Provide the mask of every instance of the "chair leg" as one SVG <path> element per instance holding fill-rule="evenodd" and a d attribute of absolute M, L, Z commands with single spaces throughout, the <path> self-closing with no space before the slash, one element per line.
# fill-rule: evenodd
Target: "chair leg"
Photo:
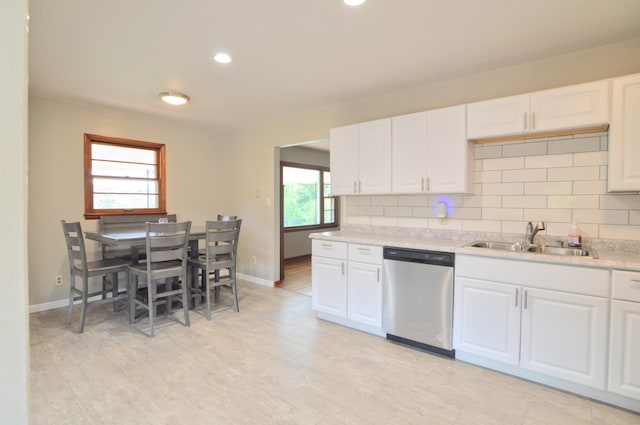
<path fill-rule="evenodd" d="M 113 273 L 112 276 L 112 298 L 114 299 L 113 306 L 114 312 L 117 312 L 117 302 L 114 300 L 117 298 L 119 290 L 119 286 L 118 273 Z"/>
<path fill-rule="evenodd" d="M 88 298 L 87 300 L 88 288 L 88 279 L 85 275 L 83 277 L 81 300 L 80 322 L 78 331 L 82 334 L 85 324 L 87 306 Z"/>
<path fill-rule="evenodd" d="M 209 276 L 210 272 L 208 268 L 202 270 L 203 280 L 203 288 L 205 289 L 206 303 L 206 314 L 207 320 L 211 320 L 211 289 L 209 281 Z M 205 280 L 205 275 L 206 277 L 206 283 Z"/>
<path fill-rule="evenodd" d="M 155 292 L 155 283 L 151 279 L 147 279 L 148 297 L 148 311 L 149 315 L 150 335 L 152 338 L 154 335 L 154 318 L 156 314 Z"/>
<path fill-rule="evenodd" d="M 188 281 L 185 274 L 184 280 L 182 284 L 182 305 L 184 313 L 184 317 L 186 326 L 190 326 L 189 310 L 190 306 L 190 293 L 189 288 Z"/>
<path fill-rule="evenodd" d="M 229 271 L 231 281 L 232 297 L 233 295 L 234 310 L 235 312 L 239 312 L 239 307 L 237 294 L 236 277 L 236 272 L 235 268 L 230 268 Z"/>
<path fill-rule="evenodd" d="M 69 328 L 71 322 L 73 306 L 74 299 L 75 279 L 75 275 L 72 270 L 70 274 L 70 279 L 69 286 L 70 284 L 69 293 L 69 302 L 67 316 L 65 324 L 67 328 L 68 326 Z"/>
<path fill-rule="evenodd" d="M 135 300 L 137 289 L 137 277 L 130 273 L 129 278 L 129 283 L 127 291 L 128 291 L 129 311 L 129 325 L 133 325 L 135 321 L 135 311 L 136 309 Z"/>

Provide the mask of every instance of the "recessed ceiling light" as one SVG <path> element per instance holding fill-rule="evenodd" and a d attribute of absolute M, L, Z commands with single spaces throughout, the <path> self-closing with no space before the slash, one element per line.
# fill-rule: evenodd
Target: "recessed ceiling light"
<path fill-rule="evenodd" d="M 344 2 L 346 5 L 353 6 L 358 6 L 363 4 L 366 0 L 344 0 Z"/>
<path fill-rule="evenodd" d="M 163 92 L 159 94 L 160 99 L 166 103 L 173 105 L 183 105 L 190 101 L 190 97 L 184 94 L 176 92 Z"/>
<path fill-rule="evenodd" d="M 223 64 L 227 64 L 231 62 L 232 60 L 230 56 L 228 54 L 224 53 L 220 52 L 222 53 L 218 53 L 214 56 L 214 60 L 219 63 Z"/>

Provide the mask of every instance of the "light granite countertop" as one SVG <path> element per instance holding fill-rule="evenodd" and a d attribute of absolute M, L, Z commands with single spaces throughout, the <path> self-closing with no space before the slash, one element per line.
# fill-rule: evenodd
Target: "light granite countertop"
<path fill-rule="evenodd" d="M 382 246 L 452 252 L 459 254 L 483 256 L 535 262 L 539 262 L 588 267 L 636 271 L 640 271 L 640 254 L 619 250 L 597 249 L 598 259 L 570 256 L 563 256 L 524 252 L 505 251 L 482 248 L 469 247 L 471 240 L 456 240 L 450 239 L 408 235 L 397 235 L 351 231 L 334 231 L 332 232 L 311 233 L 310 238 L 314 239 Z"/>

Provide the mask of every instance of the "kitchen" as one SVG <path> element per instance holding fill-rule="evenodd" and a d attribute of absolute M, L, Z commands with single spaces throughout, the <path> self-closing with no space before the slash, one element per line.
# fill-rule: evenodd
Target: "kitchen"
<path fill-rule="evenodd" d="M 258 123 L 232 135 L 217 131 L 213 132 L 140 112 L 124 112 L 117 107 L 89 102 L 80 103 L 61 96 L 40 96 L 34 91 L 30 100 L 29 185 L 30 305 L 46 304 L 63 298 L 49 282 L 62 267 L 62 257 L 52 258 L 50 251 L 59 251 L 62 241 L 54 225 L 60 217 L 78 214 L 82 199 L 76 180 L 78 171 L 72 166 L 77 140 L 86 131 L 117 133 L 141 139 L 164 140 L 175 154 L 170 161 L 169 175 L 186 175 L 185 180 L 197 179 L 202 175 L 191 163 L 206 154 L 223 155 L 233 169 L 233 183 L 231 188 L 216 187 L 212 197 L 224 197 L 227 207 L 245 218 L 247 236 L 253 243 L 241 245 L 242 273 L 258 282 L 276 281 L 279 248 L 273 208 L 277 203 L 277 192 L 274 187 L 274 147 L 297 141 L 326 138 L 329 128 L 373 119 L 589 81 L 631 74 L 640 71 L 637 54 L 640 43 L 636 35 L 627 39 L 619 38 L 527 61 L 523 60 L 493 69 L 476 69 L 474 73 L 463 75 L 452 74 L 448 79 L 416 87 L 399 89 L 390 94 L 298 116 L 269 123 Z M 397 228 L 419 227 L 423 219 L 405 216 L 406 197 L 365 197 L 347 198 L 347 223 L 367 225 L 398 222 Z M 217 203 L 190 196 L 179 188 L 176 179 L 169 186 L 170 201 L 180 214 L 200 219 L 206 218 L 203 210 L 217 208 Z M 499 207 L 487 207 L 494 227 L 514 220 L 500 215 Z M 463 211 L 463 200 L 453 196 L 453 205 L 459 205 L 459 214 L 477 214 L 477 211 Z M 427 208 L 429 202 L 422 205 L 425 215 L 433 214 Z M 631 235 L 635 225 L 629 224 L 624 226 Z M 249 260 L 253 255 L 260 259 L 254 266 Z M 508 233 L 524 232 L 524 227 L 520 226 Z M 387 209 L 381 215 L 379 202 Z M 33 26 L 33 37 L 37 37 L 37 27 Z M 260 189 L 261 196 L 256 198 L 256 188 Z M 66 191 L 69 181 L 74 189 Z M 610 199 L 615 203 L 621 194 Z M 59 164 L 53 169 L 48 162 Z M 34 7 L 34 23 L 37 15 Z"/>

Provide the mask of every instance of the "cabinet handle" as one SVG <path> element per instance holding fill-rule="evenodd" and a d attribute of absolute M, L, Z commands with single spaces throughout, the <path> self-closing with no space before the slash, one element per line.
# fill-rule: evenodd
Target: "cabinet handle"
<path fill-rule="evenodd" d="M 520 289 L 516 288 L 515 301 L 515 306 L 517 309 L 518 305 L 519 291 L 519 290 Z"/>
<path fill-rule="evenodd" d="M 334 246 L 331 244 L 324 243 L 320 245 L 323 247 L 326 247 L 331 248 Z"/>
<path fill-rule="evenodd" d="M 524 292 L 524 309 L 527 309 L 528 305 L 528 292 L 526 289 Z"/>
<path fill-rule="evenodd" d="M 359 251 L 363 251 L 368 252 L 370 251 L 370 248 L 362 247 L 357 247 L 356 249 Z"/>
<path fill-rule="evenodd" d="M 425 188 L 425 179 L 423 176 L 421 179 L 421 191 L 424 192 Z"/>
<path fill-rule="evenodd" d="M 533 130 L 535 129 L 535 112 L 531 112 L 531 121 L 530 125 L 532 131 Z"/>
<path fill-rule="evenodd" d="M 526 111 L 523 115 L 523 129 L 526 130 L 527 130 L 527 115 Z"/>
<path fill-rule="evenodd" d="M 345 273 L 344 270 L 344 262 L 341 262 L 341 273 L 343 277 Z"/>
<path fill-rule="evenodd" d="M 358 182 L 354 181 L 354 187 L 353 192 L 356 193 L 357 193 L 357 183 Z"/>
<path fill-rule="evenodd" d="M 377 282 L 380 282 L 380 269 L 378 266 L 377 271 Z"/>

